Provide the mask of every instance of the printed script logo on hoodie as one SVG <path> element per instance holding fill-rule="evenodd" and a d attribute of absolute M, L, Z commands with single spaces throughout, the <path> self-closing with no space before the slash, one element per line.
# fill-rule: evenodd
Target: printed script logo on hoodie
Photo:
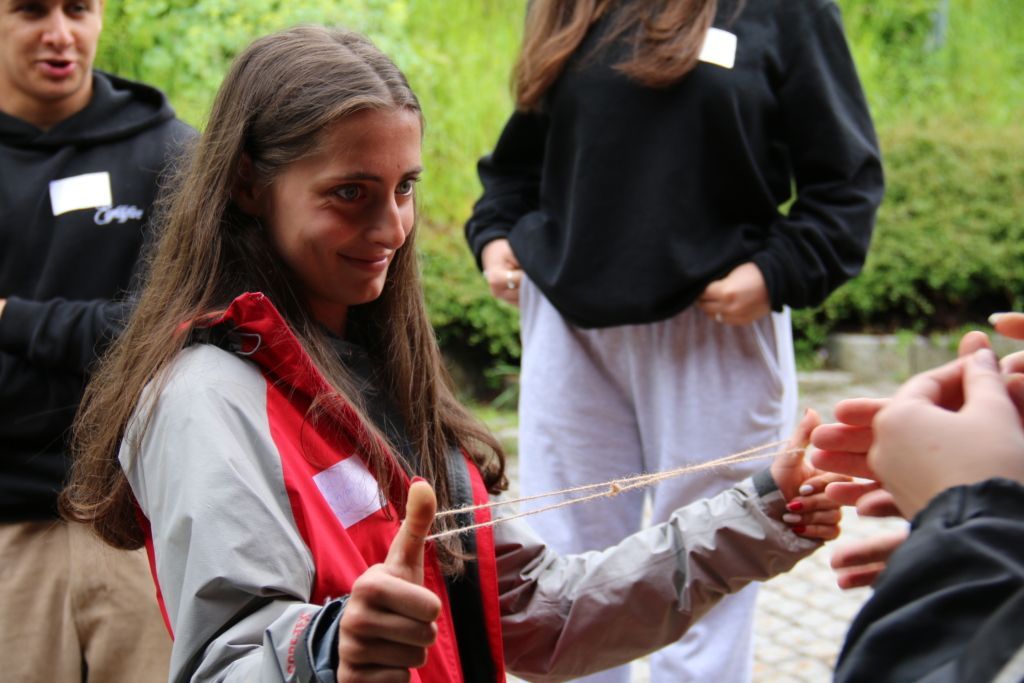
<path fill-rule="evenodd" d="M 120 224 L 124 224 L 129 220 L 142 220 L 145 211 L 133 205 L 120 205 L 118 206 L 105 206 L 97 208 L 94 218 L 95 225 L 107 225 L 115 221 Z"/>

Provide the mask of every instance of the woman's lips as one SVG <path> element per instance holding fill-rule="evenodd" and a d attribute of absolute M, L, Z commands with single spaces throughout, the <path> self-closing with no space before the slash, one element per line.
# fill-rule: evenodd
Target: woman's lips
<path fill-rule="evenodd" d="M 377 273 L 387 270 L 391 257 L 388 255 L 372 258 L 364 258 L 345 255 L 341 255 L 344 260 L 356 268 L 370 272 Z"/>

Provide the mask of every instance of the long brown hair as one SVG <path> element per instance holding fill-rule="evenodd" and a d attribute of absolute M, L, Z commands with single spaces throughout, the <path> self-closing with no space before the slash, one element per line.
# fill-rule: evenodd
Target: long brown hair
<path fill-rule="evenodd" d="M 239 293 L 258 290 L 270 297 L 336 394 L 315 397 L 310 419 L 328 418 L 342 400 L 361 410 L 361 397 L 318 323 L 313 320 L 261 226 L 230 201 L 244 158 L 251 160 L 250 178 L 254 184 L 269 185 L 286 166 L 314 152 L 325 128 L 348 115 L 367 109 L 420 111 L 419 103 L 400 70 L 366 38 L 354 32 L 302 25 L 255 41 L 235 60 L 218 93 L 207 126 L 186 166 L 162 201 L 158 219 L 161 238 L 148 266 L 148 277 L 127 327 L 112 347 L 87 388 L 74 428 L 72 448 L 75 459 L 70 482 L 60 498 L 65 517 L 90 524 L 105 541 L 116 547 L 135 549 L 145 541 L 135 517 L 131 490 L 117 458 L 129 420 L 150 418 L 136 413 L 146 383 L 165 381 L 164 371 L 188 341 L 191 323 L 224 309 Z M 381 296 L 376 301 L 351 308 L 346 331 L 378 359 L 384 386 L 407 424 L 409 439 L 421 457 L 423 476 L 434 485 L 442 508 L 451 502 L 447 474 L 447 454 L 455 443 L 469 451 L 491 490 L 504 486 L 504 455 L 500 444 L 458 403 L 425 311 L 415 250 L 415 227 L 392 261 Z M 383 435 L 373 428 L 364 454 L 383 491 L 388 490 L 388 458 Z M 460 548 L 456 544 L 440 549 L 447 568 L 457 567 Z M 138 449 L 143 431 L 125 447 Z"/>
<path fill-rule="evenodd" d="M 512 76 L 517 107 L 524 111 L 536 110 L 543 95 L 555 81 L 594 23 L 606 15 L 614 14 L 611 26 L 602 41 L 603 45 L 626 35 L 632 44 L 632 55 L 614 68 L 646 86 L 658 88 L 674 84 L 695 67 L 706 35 L 718 11 L 718 0 L 646 0 L 624 3 L 619 0 L 532 0 L 528 10 L 522 48 Z"/>

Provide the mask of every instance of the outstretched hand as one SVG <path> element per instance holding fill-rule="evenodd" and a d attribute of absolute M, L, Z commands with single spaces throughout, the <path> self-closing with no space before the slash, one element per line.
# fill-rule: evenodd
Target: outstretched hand
<path fill-rule="evenodd" d="M 878 477 L 869 464 L 867 455 L 875 439 L 873 424 L 875 417 L 892 400 L 885 398 L 859 398 L 840 401 L 835 407 L 836 423 L 818 426 L 811 435 L 811 442 L 816 448 L 811 457 L 813 463 L 821 469 L 873 481 L 861 481 L 830 484 L 826 492 L 843 505 L 856 505 L 858 513 L 864 516 L 902 516 L 889 492 L 878 483 Z M 991 345 L 987 336 L 980 332 L 969 332 L 960 341 L 958 355 L 963 358 Z M 948 387 L 940 404 L 948 410 L 957 410 L 963 405 L 963 394 L 961 386 Z"/>
<path fill-rule="evenodd" d="M 848 480 L 844 476 L 819 470 L 806 460 L 804 453 L 812 432 L 820 423 L 820 418 L 814 410 L 808 410 L 800 421 L 786 446 L 773 460 L 770 471 L 786 502 L 788 511 L 782 518 L 798 535 L 825 540 L 831 540 L 838 536 L 841 517 L 840 505 L 823 494 L 825 487 L 830 482 Z"/>
<path fill-rule="evenodd" d="M 423 586 L 424 540 L 429 533 L 436 511 L 436 499 L 432 488 L 425 481 L 417 480 L 410 486 L 406 508 L 406 516 L 383 563 L 372 566 L 356 580 L 341 620 L 338 646 L 339 662 L 337 683 L 350 683 L 355 681 L 404 682 L 409 680 L 408 669 L 422 666 L 426 661 L 428 648 L 437 638 L 436 620 L 442 611 L 439 597 Z"/>
<path fill-rule="evenodd" d="M 812 454 L 812 462 L 824 469 L 873 480 L 830 484 L 825 492 L 842 505 L 856 505 L 859 514 L 866 516 L 904 516 L 891 492 L 879 484 L 881 478 L 868 454 L 876 442 L 874 419 L 893 399 L 852 399 L 838 403 L 835 410 L 838 423 L 819 426 L 812 434 L 812 442 L 818 449 Z M 870 585 L 884 568 L 889 556 L 898 548 L 907 535 L 907 530 L 898 530 L 841 546 L 833 552 L 832 565 L 837 573 L 840 587 L 847 588 Z M 1024 378 L 1019 375 L 1024 369 L 1024 352 L 1005 357 L 1001 363 L 1006 393 L 1020 415 L 1024 415 Z M 934 397 L 932 408 L 947 412 L 930 414 L 946 417 L 958 413 L 965 405 L 965 381 L 946 382 Z M 1024 315 L 1016 313 L 995 315 L 992 321 L 998 333 L 1014 338 L 1024 338 Z M 980 332 L 968 332 L 959 343 L 959 357 L 963 359 L 991 346 L 988 337 Z M 954 376 L 963 371 L 962 360 L 937 369 L 926 375 L 954 368 Z"/>
<path fill-rule="evenodd" d="M 937 494 L 954 486 L 978 482 L 993 477 L 1005 477 L 1024 482 L 1024 434 L 1019 413 L 994 354 L 990 349 L 980 349 L 967 358 L 914 377 L 905 384 L 874 420 L 875 441 L 868 453 L 868 464 L 892 494 L 900 510 L 908 517 L 915 515 Z M 950 395 L 963 396 L 962 407 L 954 411 L 945 407 Z"/>

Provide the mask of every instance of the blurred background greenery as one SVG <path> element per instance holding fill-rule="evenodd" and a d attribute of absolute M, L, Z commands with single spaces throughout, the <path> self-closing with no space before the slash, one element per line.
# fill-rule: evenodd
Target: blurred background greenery
<path fill-rule="evenodd" d="M 984 320 L 991 311 L 1024 308 L 1024 16 L 1022 0 L 839 0 L 850 42 L 877 125 L 885 158 L 888 191 L 864 274 L 838 290 L 822 307 L 794 313 L 801 364 L 813 366 L 829 332 L 910 330 L 925 333 L 956 329 Z M 209 0 L 107 0 L 99 66 L 163 88 L 183 118 L 201 129 L 211 99 L 232 57 L 254 37 L 301 21 L 342 25 L 365 32 L 402 67 L 421 99 L 427 122 L 424 153 L 426 169 L 420 195 L 421 254 L 428 303 L 438 336 L 448 355 L 470 370 L 463 383 L 500 387 L 514 371 L 519 349 L 516 311 L 491 299 L 462 239 L 462 226 L 479 191 L 474 164 L 492 146 L 511 107 L 509 76 L 520 38 L 526 0 Z"/>

